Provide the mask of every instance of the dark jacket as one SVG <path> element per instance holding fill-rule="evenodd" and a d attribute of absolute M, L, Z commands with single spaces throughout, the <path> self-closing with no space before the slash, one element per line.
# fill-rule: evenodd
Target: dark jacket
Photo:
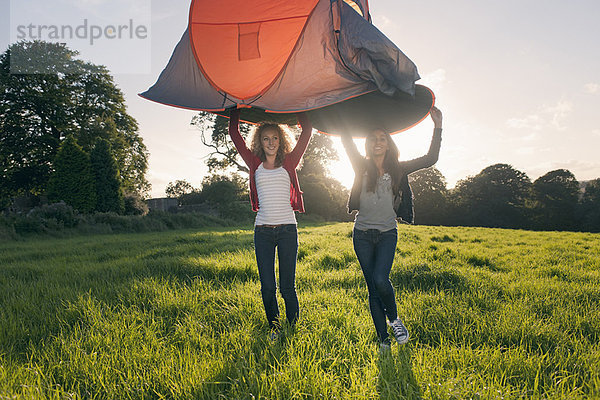
<path fill-rule="evenodd" d="M 397 218 L 405 222 L 410 223 L 414 223 L 414 212 L 412 191 L 409 184 L 408 179 L 409 174 L 418 170 L 432 166 L 437 162 L 441 144 L 441 136 L 442 128 L 434 129 L 434 131 L 428 154 L 412 160 L 399 162 L 400 173 L 401 179 L 399 183 L 398 191 L 394 195 L 394 207 Z M 354 169 L 355 177 L 347 205 L 348 209 L 348 213 L 360 209 L 360 196 L 363 184 L 363 177 L 367 168 L 369 161 L 359 153 L 354 142 L 350 136 L 342 136 L 342 142 Z"/>

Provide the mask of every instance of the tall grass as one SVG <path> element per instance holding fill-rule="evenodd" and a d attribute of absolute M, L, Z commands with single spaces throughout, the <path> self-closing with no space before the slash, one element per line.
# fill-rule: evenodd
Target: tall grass
<path fill-rule="evenodd" d="M 401 315 L 412 335 L 405 346 L 393 346 L 391 355 L 379 354 L 367 303 L 365 283 L 352 249 L 350 223 L 301 228 L 297 283 L 302 315 L 296 327 L 284 326 L 284 337 L 275 343 L 268 341 L 250 230 L 228 228 L 38 240 L 0 244 L 0 399 L 24 398 L 229 399 L 401 399 L 501 399 L 534 398 L 568 399 L 600 398 L 600 234 L 537 232 L 476 228 L 400 226 L 396 259 L 391 275 Z"/>

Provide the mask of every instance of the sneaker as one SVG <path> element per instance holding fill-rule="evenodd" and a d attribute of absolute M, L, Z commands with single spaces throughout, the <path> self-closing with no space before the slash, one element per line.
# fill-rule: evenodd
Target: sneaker
<path fill-rule="evenodd" d="M 388 325 L 392 328 L 394 335 L 395 338 L 398 344 L 404 344 L 408 341 L 409 337 L 409 333 L 408 331 L 402 322 L 398 317 L 397 319 L 393 321 L 388 323 Z"/>

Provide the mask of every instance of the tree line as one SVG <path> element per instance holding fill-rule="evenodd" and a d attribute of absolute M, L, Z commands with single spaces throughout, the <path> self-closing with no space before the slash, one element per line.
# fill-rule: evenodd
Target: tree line
<path fill-rule="evenodd" d="M 486 167 L 479 173 L 459 181 L 453 189 L 447 189 L 445 178 L 435 167 L 413 173 L 410 178 L 415 198 L 415 222 L 419 224 L 458 226 L 473 226 L 544 230 L 561 230 L 600 232 L 600 179 L 596 179 L 580 184 L 572 173 L 565 169 L 559 169 L 548 172 L 532 182 L 525 173 L 514 168 L 510 165 L 500 163 Z"/>
<path fill-rule="evenodd" d="M 546 230 L 600 231 L 600 178 L 580 184 L 570 171 L 563 169 L 551 171 L 532 182 L 526 174 L 507 164 L 499 163 L 485 168 L 478 174 L 459 181 L 454 188 L 448 190 L 446 179 L 435 166 L 409 175 L 414 197 L 415 223 L 429 225 L 469 226 Z M 232 201 L 242 202 L 247 199 L 246 167 L 239 159 L 235 150 L 227 135 L 227 118 L 200 112 L 191 123 L 199 129 L 203 143 L 212 149 L 207 159 L 210 175 L 203 182 L 201 188 L 196 188 L 184 181 L 177 181 L 167 186 L 167 196 L 179 198 L 182 203 L 206 202 L 219 206 Z M 339 158 L 330 138 L 324 135 L 315 135 L 311 140 L 298 173 L 304 197 L 307 214 L 334 221 L 347 221 L 353 218 L 346 213 L 347 190 L 327 173 L 328 163 Z M 215 190 L 216 185 L 229 186 L 227 191 Z M 250 128 L 242 124 L 242 134 L 247 136 Z"/>
<path fill-rule="evenodd" d="M 445 178 L 435 166 L 409 175 L 414 198 L 415 224 L 425 225 L 472 226 L 520 229 L 600 232 L 600 178 L 580 184 L 569 170 L 561 169 L 551 171 L 532 182 L 526 175 L 507 164 L 495 164 L 484 169 L 477 175 L 463 179 L 453 189 L 448 189 Z M 194 187 L 184 179 L 169 183 L 166 190 L 166 196 L 179 199 L 181 205 L 208 203 L 212 205 L 226 217 L 248 219 L 252 217 L 248 204 L 247 180 L 239 172 L 231 175 L 213 174 L 203 180 L 201 187 Z M 301 183 L 304 194 L 307 215 L 330 221 L 350 221 L 354 216 L 346 213 L 347 190 L 338 182 L 319 171 L 315 173 L 300 170 L 298 175 L 304 178 Z"/>
<path fill-rule="evenodd" d="M 15 199 L 26 199 L 27 206 L 38 205 L 46 199 L 50 202 L 63 201 L 82 212 L 138 212 L 141 198 L 150 186 L 145 177 L 148 163 L 148 152 L 139 134 L 137 121 L 127 113 L 123 95 L 106 68 L 76 59 L 77 52 L 70 50 L 64 44 L 36 41 L 14 43 L 0 57 L 0 210 L 15 205 Z M 28 61 L 35 64 L 35 74 L 26 70 L 11 73 L 11 64 L 17 60 L 20 64 Z"/>

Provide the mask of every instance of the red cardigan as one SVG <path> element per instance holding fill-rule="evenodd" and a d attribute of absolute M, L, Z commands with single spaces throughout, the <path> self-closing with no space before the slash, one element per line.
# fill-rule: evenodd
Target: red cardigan
<path fill-rule="evenodd" d="M 294 149 L 284 157 L 282 166 L 288 173 L 290 177 L 290 203 L 294 211 L 304 212 L 304 207 L 302 195 L 299 184 L 296 169 L 309 143 L 312 133 L 312 126 L 308 118 L 305 113 L 297 113 L 298 121 L 303 129 Z M 262 162 L 247 146 L 239 131 L 239 109 L 233 109 L 230 114 L 229 130 L 229 134 L 238 152 L 250 170 L 249 175 L 250 198 L 253 211 L 258 211 L 259 207 L 258 196 L 255 179 L 255 172 Z"/>

